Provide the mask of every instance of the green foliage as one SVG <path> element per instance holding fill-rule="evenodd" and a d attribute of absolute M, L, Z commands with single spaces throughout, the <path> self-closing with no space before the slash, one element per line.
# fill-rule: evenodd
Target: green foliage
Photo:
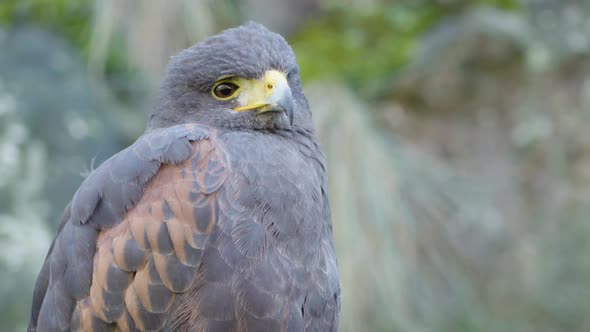
<path fill-rule="evenodd" d="M 429 10 L 420 13 L 410 12 L 404 8 L 396 6 L 396 10 L 387 10 L 360 16 L 354 13 L 338 10 L 310 23 L 293 40 L 293 45 L 296 51 L 301 68 L 301 72 L 303 80 L 311 80 L 328 76 L 343 79 L 357 88 L 363 87 L 364 93 L 375 90 L 376 86 L 391 77 L 391 73 L 396 71 L 408 61 L 415 45 L 415 36 L 419 34 L 437 18 L 437 13 Z"/>
<path fill-rule="evenodd" d="M 393 79 L 394 74 L 411 59 L 421 36 L 443 19 L 470 7 L 485 5 L 510 10 L 518 9 L 518 0 L 480 0 L 465 3 L 455 2 L 446 5 L 430 1 L 409 2 L 380 7 L 366 12 L 359 12 L 351 9 L 337 8 L 310 22 L 291 40 L 296 51 L 304 80 L 312 80 L 322 78 L 333 78 L 346 81 L 362 94 L 368 97 L 374 97 L 383 92 L 389 81 Z"/>
<path fill-rule="evenodd" d="M 5 0 L 0 3 L 0 24 L 5 25 L 15 25 L 23 23 L 38 25 L 44 28 L 54 31 L 63 36 L 82 50 L 86 50 L 90 33 L 92 18 L 92 1 L 88 0 Z"/>
<path fill-rule="evenodd" d="M 0 5 L 0 26 L 9 26 L 30 25 L 37 26 L 56 33 L 64 38 L 77 49 L 85 60 L 89 59 L 93 21 L 93 9 L 95 2 L 91 0 L 1 0 Z M 129 71 L 125 49 L 123 43 L 115 41 L 109 47 L 104 66 L 106 77 L 110 80 L 112 75 L 121 76 L 120 73 Z"/>

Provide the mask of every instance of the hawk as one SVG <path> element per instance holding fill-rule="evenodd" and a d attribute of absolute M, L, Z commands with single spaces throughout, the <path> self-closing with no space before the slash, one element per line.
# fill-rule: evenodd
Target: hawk
<path fill-rule="evenodd" d="M 281 36 L 256 23 L 250 23 L 208 38 L 173 57 L 168 65 L 155 106 L 149 117 L 146 131 L 135 143 L 111 157 L 85 179 L 66 208 L 61 225 L 35 284 L 29 331 L 322 331 L 337 331 L 340 302 L 340 291 L 329 204 L 325 160 L 314 134 L 310 109 L 303 93 L 293 50 Z"/>

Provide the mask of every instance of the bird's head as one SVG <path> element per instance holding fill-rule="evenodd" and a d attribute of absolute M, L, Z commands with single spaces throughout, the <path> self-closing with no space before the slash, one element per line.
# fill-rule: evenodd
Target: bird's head
<path fill-rule="evenodd" d="M 170 60 L 156 105 L 149 119 L 148 129 L 164 127 L 189 122 L 197 122 L 219 128 L 265 130 L 295 128 L 311 128 L 311 115 L 307 101 L 302 91 L 298 68 L 293 51 L 283 37 L 256 23 L 249 23 L 243 26 L 226 30 L 199 43 L 181 52 Z"/>

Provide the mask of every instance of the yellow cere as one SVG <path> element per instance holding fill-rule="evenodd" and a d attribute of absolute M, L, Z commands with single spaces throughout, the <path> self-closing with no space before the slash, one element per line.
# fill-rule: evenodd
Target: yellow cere
<path fill-rule="evenodd" d="M 239 86 L 237 93 L 233 95 L 236 96 L 239 106 L 233 109 L 238 112 L 256 109 L 269 105 L 273 95 L 278 93 L 281 94 L 289 86 L 285 74 L 276 70 L 268 70 L 261 79 L 246 79 L 237 77 L 231 78 L 231 82 Z"/>

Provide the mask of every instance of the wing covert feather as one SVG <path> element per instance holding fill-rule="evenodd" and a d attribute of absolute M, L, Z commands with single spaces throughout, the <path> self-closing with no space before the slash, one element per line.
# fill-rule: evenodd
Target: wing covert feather
<path fill-rule="evenodd" d="M 161 329 L 166 323 L 171 309 L 181 293 L 188 289 L 197 270 L 206 239 L 217 219 L 216 192 L 226 179 L 227 169 L 224 153 L 215 145 L 214 132 L 204 126 L 189 124 L 153 131 L 141 137 L 131 146 L 109 159 L 87 178 L 76 193 L 64 216 L 63 226 L 56 238 L 39 277 L 29 329 L 33 331 L 54 331 L 71 330 L 97 331 L 118 329 L 124 331 Z"/>

